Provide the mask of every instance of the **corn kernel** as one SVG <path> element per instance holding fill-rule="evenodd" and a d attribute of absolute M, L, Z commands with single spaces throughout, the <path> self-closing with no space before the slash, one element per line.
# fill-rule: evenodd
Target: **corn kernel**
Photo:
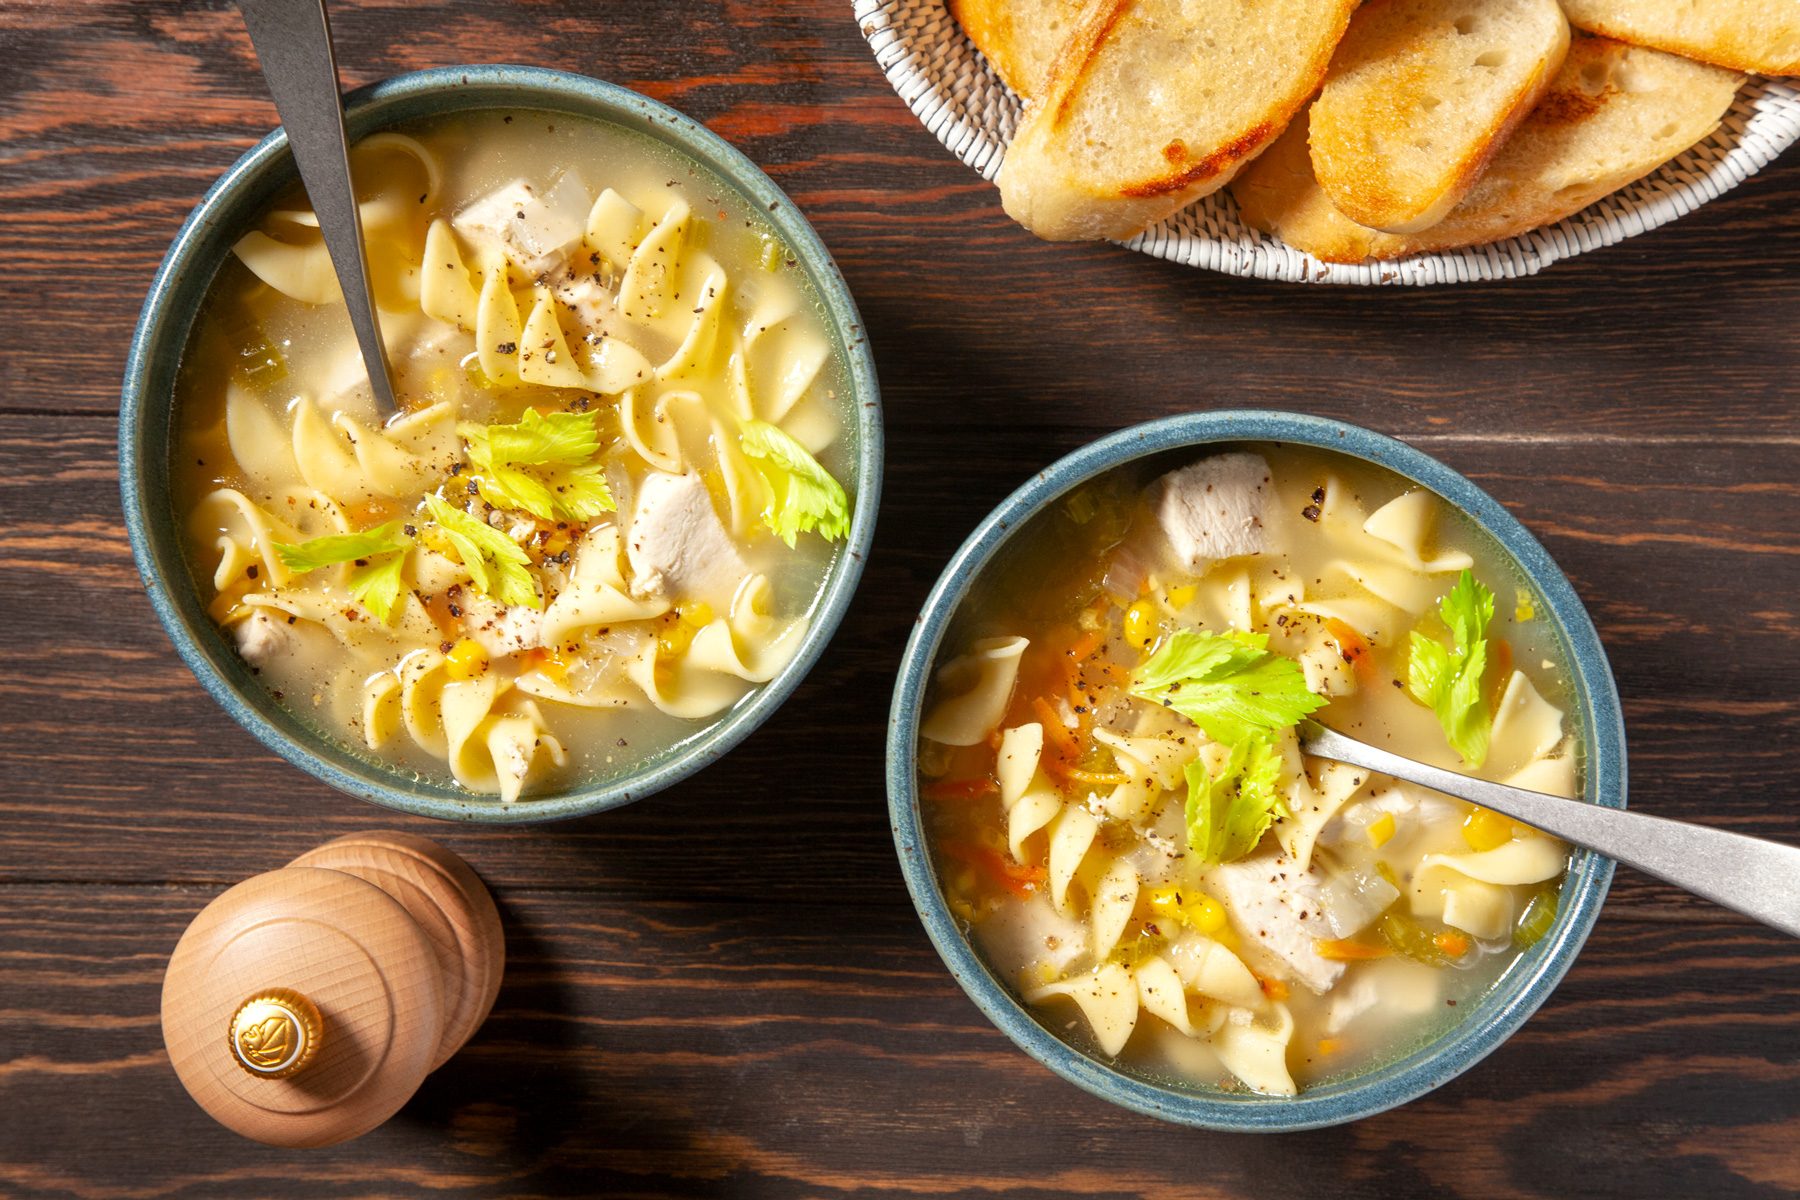
<path fill-rule="evenodd" d="M 1181 909 L 1181 897 L 1178 889 L 1172 886 L 1154 888 L 1149 894 L 1149 900 L 1152 911 L 1159 917 L 1167 920 L 1178 921 L 1182 920 Z"/>
<path fill-rule="evenodd" d="M 1197 598 L 1197 585 L 1182 585 L 1166 590 L 1165 599 L 1170 610 L 1177 613 L 1188 607 Z"/>
<path fill-rule="evenodd" d="M 1217 936 L 1227 925 L 1227 915 L 1221 903 L 1208 895 L 1201 894 L 1189 899 L 1183 907 L 1184 920 L 1193 929 L 1209 936 Z"/>
<path fill-rule="evenodd" d="M 475 678 L 487 669 L 488 663 L 487 655 L 480 644 L 471 639 L 465 638 L 457 642 L 445 657 L 445 671 L 452 679 L 463 681 Z"/>
<path fill-rule="evenodd" d="M 1147 650 L 1157 636 L 1157 615 L 1154 607 L 1148 600 L 1139 600 L 1126 610 L 1124 618 L 1124 636 L 1128 644 L 1141 651 Z"/>
<path fill-rule="evenodd" d="M 673 659 L 685 653 L 691 644 L 696 633 L 701 626 L 691 622 L 683 612 L 677 611 L 666 618 L 658 635 L 659 659 Z"/>
<path fill-rule="evenodd" d="M 1497 813 L 1477 807 L 1467 817 L 1463 826 L 1463 835 L 1468 845 L 1478 853 L 1495 849 L 1511 841 L 1514 835 L 1514 828 L 1511 821 Z"/>
<path fill-rule="evenodd" d="M 679 610 L 679 616 L 682 623 L 696 630 L 702 628 L 711 623 L 714 617 L 714 612 L 710 605 L 701 600 Z"/>
<path fill-rule="evenodd" d="M 1378 849 L 1385 845 L 1396 833 L 1396 819 L 1392 813 L 1383 813 L 1380 817 L 1368 824 L 1366 834 L 1371 847 Z"/>

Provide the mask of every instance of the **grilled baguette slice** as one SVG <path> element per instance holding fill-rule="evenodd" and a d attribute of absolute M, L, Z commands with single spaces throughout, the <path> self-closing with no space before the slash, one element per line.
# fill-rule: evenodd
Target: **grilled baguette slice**
<path fill-rule="evenodd" d="M 1675 53 L 1731 69 L 1775 75 L 1800 75 L 1800 0 L 1626 0 L 1566 0 L 1563 5 L 1572 24 L 1590 32 Z"/>
<path fill-rule="evenodd" d="M 1010 89 L 1029 100 L 1041 96 L 1057 54 L 1092 0 L 949 0 L 950 11 Z"/>
<path fill-rule="evenodd" d="M 1246 222 L 1328 262 L 1351 263 L 1491 243 L 1558 221 L 1647 174 L 1710 134 L 1730 107 L 1742 78 L 1736 73 L 1654 50 L 1596 37 L 1576 37 L 1550 90 L 1499 152 L 1464 201 L 1439 224 L 1412 234 L 1392 234 L 1360 226 L 1337 209 L 1313 176 L 1306 121 L 1296 121 L 1283 138 L 1233 184 L 1232 191 Z"/>
<path fill-rule="evenodd" d="M 1340 211 L 1362 225 L 1390 232 L 1416 232 L 1440 222 L 1474 185 L 1490 158 L 1545 92 L 1560 67 L 1569 45 L 1569 27 L 1557 0 L 1371 0 L 1358 10 L 1335 54 L 1322 89 L 1311 110 L 1310 154 L 1318 181 Z"/>
<path fill-rule="evenodd" d="M 1273 140 L 1317 87 L 1357 0 L 1260 0 L 1249 16 L 1237 0 L 1098 0 L 1084 15 L 1058 55 L 1042 96 L 1023 119 L 997 177 L 1005 210 L 1025 227 L 1048 241 L 1130 237 L 1220 186 Z"/>

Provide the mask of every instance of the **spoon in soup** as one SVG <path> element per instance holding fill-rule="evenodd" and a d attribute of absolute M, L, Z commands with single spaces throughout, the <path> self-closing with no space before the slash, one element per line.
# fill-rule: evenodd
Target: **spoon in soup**
<path fill-rule="evenodd" d="M 1300 723 L 1300 747 L 1304 753 L 1369 769 L 1476 804 L 1569 842 L 1595 851 L 1794 936 L 1800 937 L 1800 848 L 1699 825 L 1576 801 L 1486 781 L 1418 762 L 1346 736 L 1308 720 Z"/>
<path fill-rule="evenodd" d="M 359 210 L 350 173 L 341 97 L 324 0 L 238 0 L 250 37 L 318 222 L 347 307 L 378 410 L 386 417 L 398 411 L 386 352 L 373 299 Z"/>

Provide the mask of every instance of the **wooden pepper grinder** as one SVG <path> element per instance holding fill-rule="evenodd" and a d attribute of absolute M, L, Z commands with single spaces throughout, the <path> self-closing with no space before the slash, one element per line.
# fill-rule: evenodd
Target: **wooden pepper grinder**
<path fill-rule="evenodd" d="M 178 943 L 165 976 L 161 1018 L 167 1050 L 181 1082 L 209 1115 L 240 1134 L 268 1144 L 293 1147 L 325 1146 L 359 1136 L 390 1118 L 413 1095 L 427 1074 L 459 1050 L 485 1019 L 497 995 L 504 965 L 504 940 L 498 913 L 484 884 L 460 858 L 425 838 L 395 832 L 347 835 L 304 854 L 287 867 L 245 880 L 220 895 L 199 914 Z"/>

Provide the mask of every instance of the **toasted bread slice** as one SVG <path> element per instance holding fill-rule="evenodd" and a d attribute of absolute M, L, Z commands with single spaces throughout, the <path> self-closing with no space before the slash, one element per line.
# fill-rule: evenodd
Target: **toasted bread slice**
<path fill-rule="evenodd" d="M 1732 103 L 1742 77 L 1736 73 L 1650 49 L 1594 37 L 1576 37 L 1551 89 L 1498 153 L 1464 201 L 1436 226 L 1410 234 L 1392 234 L 1360 226 L 1337 209 L 1313 176 L 1306 121 L 1296 121 L 1283 138 L 1234 183 L 1232 191 L 1246 222 L 1326 261 L 1350 263 L 1491 243 L 1558 221 L 1656 169 L 1712 132 Z"/>
<path fill-rule="evenodd" d="M 1056 55 L 1093 0 L 949 0 L 949 10 L 1010 89 L 1029 100 L 1041 96 Z"/>
<path fill-rule="evenodd" d="M 1340 211 L 1362 225 L 1390 232 L 1417 232 L 1441 221 L 1474 185 L 1489 159 L 1544 93 L 1560 67 L 1569 45 L 1569 27 L 1557 0 L 1372 0 L 1358 10 L 1335 54 L 1310 118 L 1310 152 L 1318 181 Z"/>
<path fill-rule="evenodd" d="M 1357 0 L 1260 0 L 1249 16 L 1236 0 L 1100 0 L 1088 10 L 1058 55 L 1042 96 L 1028 111 L 1004 160 L 998 180 L 1005 210 L 1029 230 L 1051 241 L 1129 237 L 1215 189 L 1277 137 L 1320 80 Z"/>
<path fill-rule="evenodd" d="M 1734 70 L 1775 75 L 1800 75 L 1800 0 L 1612 0 L 1565 0 L 1563 6 L 1572 25 L 1590 32 L 1675 53 Z"/>

